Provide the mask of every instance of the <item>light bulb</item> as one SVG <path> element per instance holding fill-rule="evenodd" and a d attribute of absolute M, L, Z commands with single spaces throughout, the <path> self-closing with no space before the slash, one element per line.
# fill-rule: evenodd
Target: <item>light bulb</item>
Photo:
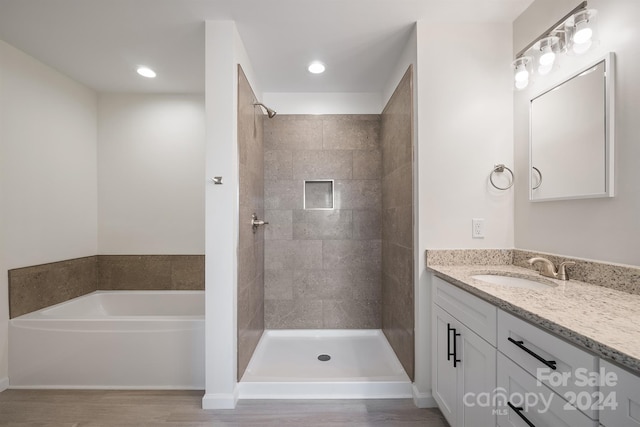
<path fill-rule="evenodd" d="M 588 42 L 592 39 L 593 31 L 588 25 L 588 21 L 584 21 L 577 24 L 575 34 L 574 32 L 573 39 L 574 43 L 579 44 L 583 44 Z"/>
<path fill-rule="evenodd" d="M 317 74 L 323 73 L 325 70 L 325 65 L 322 63 L 318 61 L 314 61 L 308 66 L 308 70 L 310 73 Z"/>
<path fill-rule="evenodd" d="M 550 66 L 554 63 L 556 55 L 551 49 L 551 47 L 547 46 L 543 51 L 544 53 L 540 56 L 539 60 L 539 64 L 542 66 Z"/>
<path fill-rule="evenodd" d="M 518 81 L 515 82 L 515 87 L 520 90 L 525 88 L 527 87 L 529 82 L 527 78 L 526 80 Z"/>
<path fill-rule="evenodd" d="M 515 77 L 515 81 L 518 82 L 528 81 L 529 75 L 529 73 L 524 64 L 521 64 L 516 67 Z"/>
<path fill-rule="evenodd" d="M 137 69 L 137 73 L 142 76 L 148 78 L 155 78 L 156 76 L 156 72 L 151 69 L 147 67 L 142 66 Z"/>

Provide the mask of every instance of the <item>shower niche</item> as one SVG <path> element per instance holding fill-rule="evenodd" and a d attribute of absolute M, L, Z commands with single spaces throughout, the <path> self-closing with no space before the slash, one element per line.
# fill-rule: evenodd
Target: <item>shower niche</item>
<path fill-rule="evenodd" d="M 334 180 L 304 180 L 303 203 L 303 210 L 333 210 L 335 205 L 334 188 Z"/>

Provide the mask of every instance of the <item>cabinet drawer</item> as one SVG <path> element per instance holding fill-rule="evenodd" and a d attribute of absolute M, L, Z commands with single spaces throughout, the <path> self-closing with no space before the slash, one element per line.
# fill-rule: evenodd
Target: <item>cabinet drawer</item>
<path fill-rule="evenodd" d="M 433 279 L 433 301 L 449 313 L 492 345 L 496 347 L 496 328 L 497 308 L 493 305 L 469 293 L 454 286 L 439 278 L 434 276 Z"/>
<path fill-rule="evenodd" d="M 498 352 L 497 363 L 497 383 L 498 387 L 496 391 L 498 420 L 498 427 L 526 427 L 530 425 L 537 427 L 594 427 L 599 424 L 574 408 L 558 395 L 505 356 Z M 517 411 L 508 406 L 507 401 L 517 408 L 522 408 L 521 412 Z M 524 417 L 532 424 L 527 424 Z"/>
<path fill-rule="evenodd" d="M 596 376 L 598 372 L 598 358 L 527 322 L 513 316 L 499 309 L 498 316 L 498 349 L 530 374 L 563 396 L 567 397 L 583 395 L 593 396 L 598 390 Z M 584 405 L 580 409 L 593 419 L 598 419 L 597 409 Z M 555 362 L 556 370 L 548 366 L 542 361 Z"/>
<path fill-rule="evenodd" d="M 604 426 L 611 427 L 640 427 L 640 377 L 601 359 L 600 366 L 606 376 L 600 389 L 604 400 L 600 414 L 600 421 Z M 606 400 L 609 394 L 617 405 L 616 408 L 611 407 Z"/>

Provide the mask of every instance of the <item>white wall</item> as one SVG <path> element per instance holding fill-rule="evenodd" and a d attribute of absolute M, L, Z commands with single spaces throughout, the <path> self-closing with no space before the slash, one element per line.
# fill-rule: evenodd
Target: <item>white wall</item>
<path fill-rule="evenodd" d="M 8 315 L 7 286 L 7 269 L 93 255 L 97 252 L 97 152 L 96 145 L 97 97 L 93 91 L 75 82 L 0 40 L 0 219 L 0 256 L 0 365 L 0 388 L 7 373 L 7 323 Z"/>
<path fill-rule="evenodd" d="M 239 184 L 237 130 L 237 65 L 241 65 L 257 97 L 263 96 L 234 21 L 206 21 L 206 28 L 206 169 L 205 173 L 207 178 L 223 176 L 223 185 L 206 184 L 205 262 L 206 312 L 205 318 L 206 338 L 206 388 L 203 403 L 203 409 L 222 409 L 235 407 L 238 395 L 237 384 L 237 292 L 238 198 Z"/>
<path fill-rule="evenodd" d="M 382 110 L 384 106 L 380 93 L 272 93 L 266 92 L 263 96 L 263 102 L 279 114 L 379 114 Z"/>
<path fill-rule="evenodd" d="M 424 257 L 425 249 L 462 248 L 513 248 L 513 190 L 499 191 L 490 186 L 487 177 L 497 162 L 513 167 L 512 124 L 512 96 L 509 67 L 511 55 L 510 26 L 505 24 L 465 24 L 452 33 L 449 26 L 418 22 L 416 30 L 417 48 L 415 88 L 415 117 L 417 129 L 417 209 L 416 294 L 416 380 L 414 386 L 414 400 L 418 406 L 435 406 L 431 391 L 431 299 L 432 275 L 426 272 Z M 471 218 L 484 218 L 486 238 L 474 240 L 471 235 Z M 449 34 L 445 40 L 441 34 Z"/>
<path fill-rule="evenodd" d="M 204 254 L 204 185 L 205 122 L 204 97 L 195 95 L 101 94 L 98 100 L 98 254 Z"/>
<path fill-rule="evenodd" d="M 414 87 L 414 95 L 415 95 L 417 81 L 416 72 L 418 48 L 417 33 L 417 28 L 418 24 L 416 22 L 408 38 L 406 43 L 395 62 L 395 66 L 392 70 L 381 92 L 381 106 L 379 114 L 387 104 L 410 65 L 414 66 L 414 77 L 413 81 Z M 414 111 L 416 106 L 416 97 L 414 96 Z M 415 110 L 413 115 L 416 116 Z M 415 119 L 414 124 L 418 121 Z"/>
<path fill-rule="evenodd" d="M 495 164 L 502 163 L 513 169 L 513 106 L 510 65 L 512 53 L 510 24 L 466 24 L 456 26 L 456 31 L 451 32 L 449 25 L 420 24 L 418 34 L 418 83 L 420 195 L 420 219 L 422 249 L 471 248 L 513 248 L 513 189 L 502 191 L 494 189 L 489 182 L 489 175 Z M 471 235 L 471 218 L 485 218 L 485 239 L 474 239 Z M 501 177 L 496 177 L 502 186 Z M 441 34 L 448 34 L 444 40 Z"/>
<path fill-rule="evenodd" d="M 640 266 L 640 169 L 638 165 L 640 146 L 637 141 L 640 133 L 640 123 L 637 119 L 637 112 L 640 107 L 640 57 L 637 52 L 640 41 L 640 2 L 624 0 L 589 0 L 589 6 L 598 10 L 598 32 L 599 44 L 583 56 L 567 58 L 560 69 L 545 78 L 538 78 L 531 87 L 514 94 L 515 156 L 518 185 L 516 189 L 515 214 L 515 244 L 516 248 Z M 615 112 L 616 194 L 614 198 L 540 202 L 533 203 L 528 200 L 528 108 L 529 100 L 533 95 L 562 77 L 567 76 L 609 51 L 615 52 L 616 64 Z M 580 2 L 578 1 L 537 0 L 514 23 L 514 51 L 518 51 Z M 580 161 L 579 152 L 567 162 Z"/>

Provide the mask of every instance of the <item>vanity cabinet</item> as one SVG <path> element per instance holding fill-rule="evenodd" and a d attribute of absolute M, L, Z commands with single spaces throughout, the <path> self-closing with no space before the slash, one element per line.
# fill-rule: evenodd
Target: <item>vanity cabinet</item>
<path fill-rule="evenodd" d="M 608 375 L 600 388 L 600 390 L 605 399 L 610 396 L 617 406 L 615 406 L 605 404 L 603 408 L 600 412 L 600 422 L 603 427 L 640 427 L 640 377 L 635 375 L 608 362 L 603 360 L 600 365 L 604 373 Z"/>
<path fill-rule="evenodd" d="M 483 394 L 489 393 L 496 388 L 496 354 L 495 341 L 496 307 L 435 277 L 434 276 L 432 323 L 432 342 L 434 350 L 433 367 L 433 395 L 450 426 L 459 427 L 496 426 L 496 408 L 478 398 Z"/>
<path fill-rule="evenodd" d="M 530 427 L 640 427 L 640 377 L 616 366 L 528 322 L 501 310 L 482 299 L 433 275 L 432 298 L 432 389 L 434 398 L 451 427 Z"/>

